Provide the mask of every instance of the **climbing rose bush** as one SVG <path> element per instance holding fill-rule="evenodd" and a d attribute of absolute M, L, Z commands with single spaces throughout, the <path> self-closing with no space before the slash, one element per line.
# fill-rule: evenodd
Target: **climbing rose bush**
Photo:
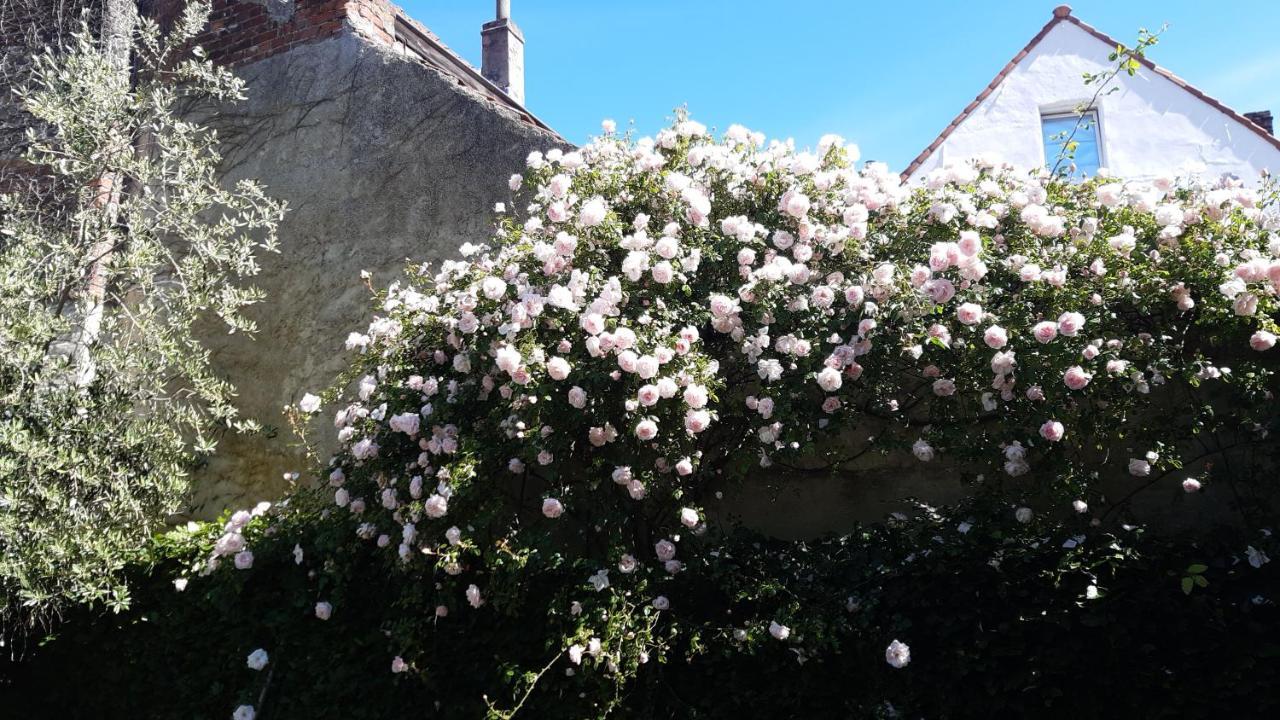
<path fill-rule="evenodd" d="M 782 603 L 724 617 L 691 589 L 724 559 L 725 526 L 716 522 L 718 494 L 737 483 L 774 483 L 797 474 L 830 472 L 867 453 L 912 455 L 923 470 L 958 473 L 1008 497 L 1010 521 L 1031 523 L 1036 512 L 1090 514 L 1109 476 L 1179 487 L 1199 463 L 1231 448 L 1263 443 L 1274 415 L 1268 354 L 1276 342 L 1280 248 L 1270 189 L 1099 179 L 1076 183 L 980 160 L 939 170 L 914 189 L 878 162 L 856 167 L 858 149 L 831 135 L 810 153 L 733 125 L 720 138 L 683 116 L 651 140 L 606 133 L 579 150 L 530 153 L 525 173 L 510 178 L 514 213 L 499 205 L 493 237 L 461 246 L 463 259 L 418 267 L 379 296 L 378 316 L 345 344 L 355 359 L 350 381 L 329 392 L 338 450 L 323 473 L 325 512 L 349 541 L 383 549 L 391 570 L 422 582 L 424 611 L 445 625 L 461 614 L 530 610 L 524 595 L 536 577 L 568 577 L 530 620 L 546 624 L 545 664 L 511 683 L 621 683 L 658 658 L 682 630 L 740 645 L 781 642 L 813 657 L 804 609 Z M 1236 399 L 1212 421 L 1235 439 L 1207 450 L 1184 443 L 1199 418 L 1186 400 L 1211 384 Z M 451 663 L 428 652 L 429 640 L 390 631 L 387 672 L 446 677 Z M 882 639 L 886 665 L 904 674 L 923 662 L 906 635 Z M 240 523 L 219 540 L 211 562 L 247 552 Z M 322 619 L 344 610 L 321 596 L 315 612 Z M 299 413 L 319 412 L 321 400 L 308 395 Z M 1164 414 L 1163 394 L 1180 409 Z"/>

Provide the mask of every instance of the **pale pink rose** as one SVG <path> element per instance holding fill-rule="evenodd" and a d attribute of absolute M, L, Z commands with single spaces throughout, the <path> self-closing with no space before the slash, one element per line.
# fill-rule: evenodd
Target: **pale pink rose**
<path fill-rule="evenodd" d="M 700 523 L 700 517 L 696 510 L 688 507 L 683 507 L 680 512 L 680 520 L 681 524 L 690 529 L 694 528 Z"/>
<path fill-rule="evenodd" d="M 673 559 L 676 553 L 676 547 L 672 542 L 666 539 L 661 539 L 655 545 L 655 552 L 658 559 L 664 562 Z"/>
<path fill-rule="evenodd" d="M 424 502 L 424 508 L 427 515 L 432 518 L 440 518 L 447 514 L 448 508 L 447 500 L 439 494 L 433 494 Z"/>
<path fill-rule="evenodd" d="M 714 317 L 721 318 L 730 316 L 738 311 L 738 303 L 728 296 L 718 295 L 712 295 L 709 299 L 709 307 Z"/>
<path fill-rule="evenodd" d="M 1007 375 L 1011 373 L 1016 365 L 1016 359 L 1014 351 L 997 351 L 993 356 L 991 362 L 991 371 L 997 375 Z"/>
<path fill-rule="evenodd" d="M 684 400 L 689 407 L 697 409 L 705 407 L 708 401 L 708 395 L 706 387 L 700 384 L 691 384 L 685 388 L 683 395 Z"/>
<path fill-rule="evenodd" d="M 395 656 L 391 664 L 391 671 L 394 673 L 401 673 L 406 672 L 409 668 L 408 664 L 399 656 Z"/>
<path fill-rule="evenodd" d="M 579 214 L 579 223 L 585 227 L 593 227 L 598 225 L 603 222 L 607 213 L 607 209 L 603 199 L 599 197 L 594 197 L 583 204 Z"/>
<path fill-rule="evenodd" d="M 605 325 L 604 317 L 598 313 L 590 313 L 583 316 L 580 321 L 582 327 L 589 335 L 598 335 L 604 331 Z"/>
<path fill-rule="evenodd" d="M 413 436 L 419 432 L 420 418 L 419 414 L 415 412 L 393 415 L 389 420 L 388 424 L 390 429 L 394 432 L 401 432 L 408 435 Z"/>
<path fill-rule="evenodd" d="M 841 406 L 841 402 L 839 398 L 834 396 L 829 396 L 823 401 L 822 408 L 823 412 L 829 414 L 833 413 Z"/>
<path fill-rule="evenodd" d="M 254 556 L 251 550 L 245 549 L 235 554 L 234 559 L 234 565 L 237 569 L 244 570 L 252 568 L 254 560 Z"/>
<path fill-rule="evenodd" d="M 1033 326 L 1032 333 L 1036 340 L 1043 344 L 1051 342 L 1057 337 L 1058 331 L 1057 324 L 1050 321 L 1042 321 Z"/>
<path fill-rule="evenodd" d="M 950 280 L 944 279 L 934 279 L 928 283 L 926 288 L 931 300 L 939 304 L 944 304 L 950 301 L 954 297 L 956 292 L 954 284 Z"/>
<path fill-rule="evenodd" d="M 909 664 L 911 658 L 909 646 L 895 639 L 887 646 L 885 654 L 886 662 L 896 669 L 900 669 Z"/>
<path fill-rule="evenodd" d="M 842 376 L 840 371 L 831 367 L 827 367 L 818 373 L 816 378 L 819 386 L 826 392 L 832 392 L 839 389 L 842 384 Z"/>
<path fill-rule="evenodd" d="M 1250 337 L 1250 347 L 1256 351 L 1261 352 L 1268 350 L 1275 346 L 1277 341 L 1277 336 L 1269 331 L 1263 330 L 1259 330 Z"/>
<path fill-rule="evenodd" d="M 569 215 L 567 205 L 562 201 L 554 201 L 547 206 L 547 218 L 554 223 L 560 223 L 565 221 Z"/>
<path fill-rule="evenodd" d="M 699 410 L 691 409 L 686 412 L 684 424 L 686 429 L 690 432 L 695 434 L 700 433 L 707 429 L 711 421 L 710 414 L 705 410 Z"/>
<path fill-rule="evenodd" d="M 564 507 L 560 500 L 553 498 L 545 498 L 542 504 L 542 512 L 544 516 L 550 519 L 554 519 L 560 517 L 564 511 Z"/>
<path fill-rule="evenodd" d="M 1063 378 L 1064 382 L 1069 389 L 1074 390 L 1080 390 L 1087 386 L 1092 379 L 1092 375 L 1079 366 L 1072 366 L 1065 371 Z"/>
<path fill-rule="evenodd" d="M 547 361 L 546 366 L 548 374 L 553 380 L 559 381 L 567 378 L 570 373 L 571 367 L 567 360 L 561 357 L 553 357 Z"/>
<path fill-rule="evenodd" d="M 635 373 L 642 379 L 650 379 L 656 376 L 660 368 L 657 358 L 651 355 L 644 355 L 637 358 L 635 365 Z"/>
<path fill-rule="evenodd" d="M 321 620 L 327 620 L 332 616 L 333 606 L 328 602 L 321 601 L 323 602 L 317 602 L 314 609 L 315 616 Z"/>
<path fill-rule="evenodd" d="M 1087 360 L 1091 360 L 1097 357 L 1101 350 L 1096 345 L 1090 344 L 1082 352 L 1082 356 Z"/>
<path fill-rule="evenodd" d="M 674 278 L 674 269 L 671 263 L 664 260 L 653 265 L 650 272 L 655 282 L 662 284 L 669 284 Z"/>
<path fill-rule="evenodd" d="M 1129 474 L 1136 477 L 1145 477 L 1150 475 L 1151 469 L 1150 463 L 1144 459 L 1130 459 L 1128 466 Z"/>
<path fill-rule="evenodd" d="M 568 401 L 571 406 L 577 409 L 581 409 L 585 407 L 587 399 L 586 393 L 580 386 L 575 386 L 568 391 Z"/>
<path fill-rule="evenodd" d="M 810 206 L 810 200 L 806 195 L 795 188 L 789 190 L 785 193 L 780 201 L 780 209 L 787 214 L 797 219 L 802 218 L 808 213 Z"/>
<path fill-rule="evenodd" d="M 956 391 L 956 386 L 953 380 L 944 378 L 935 381 L 931 387 L 935 395 L 941 397 L 946 397 L 954 395 Z"/>
<path fill-rule="evenodd" d="M 789 638 L 791 631 L 789 627 L 780 624 L 775 621 L 771 621 L 769 628 L 769 632 L 771 636 L 778 640 L 785 640 Z"/>
<path fill-rule="evenodd" d="M 658 387 L 652 384 L 647 384 L 638 388 L 637 395 L 637 400 L 641 406 L 648 407 L 657 403 L 661 396 Z"/>
<path fill-rule="evenodd" d="M 520 365 L 522 361 L 522 357 L 518 350 L 510 345 L 505 345 L 496 351 L 495 358 L 495 363 L 500 370 L 510 373 L 515 371 Z"/>
<path fill-rule="evenodd" d="M 1008 335 L 1005 329 L 997 325 L 991 325 L 984 333 L 983 340 L 990 348 L 998 350 L 1004 347 L 1008 341 Z"/>
<path fill-rule="evenodd" d="M 1057 421 L 1051 420 L 1045 422 L 1040 428 L 1039 432 L 1042 437 L 1051 442 L 1058 442 L 1063 438 L 1065 431 L 1063 424 Z"/>
<path fill-rule="evenodd" d="M 1197 480 L 1193 478 L 1187 478 L 1182 483 L 1182 487 L 1186 493 L 1192 493 L 1200 491 L 1203 485 Z"/>
<path fill-rule="evenodd" d="M 983 314 L 983 308 L 978 304 L 966 302 L 958 306 L 956 312 L 957 318 L 963 325 L 974 325 L 981 321 Z"/>
<path fill-rule="evenodd" d="M 651 440 L 656 437 L 658 433 L 658 429 L 657 425 L 654 421 L 646 419 L 639 422 L 635 428 L 635 433 L 636 437 L 643 441 Z"/>
<path fill-rule="evenodd" d="M 692 474 L 694 468 L 690 458 L 686 457 L 678 461 L 675 466 L 676 472 L 681 476 L 687 476 Z"/>
<path fill-rule="evenodd" d="M 1233 309 L 1236 315 L 1243 316 L 1251 316 L 1257 313 L 1258 300 L 1257 296 L 1252 293 L 1242 293 L 1237 295 L 1233 303 Z"/>
<path fill-rule="evenodd" d="M 1065 312 L 1058 319 L 1058 332 L 1067 337 L 1073 337 L 1082 329 L 1086 321 L 1082 314 L 1075 312 Z"/>

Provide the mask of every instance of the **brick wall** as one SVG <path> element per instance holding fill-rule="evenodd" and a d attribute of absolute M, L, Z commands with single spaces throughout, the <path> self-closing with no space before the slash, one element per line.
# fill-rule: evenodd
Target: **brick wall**
<path fill-rule="evenodd" d="M 213 0 L 209 28 L 197 41 L 213 59 L 234 67 L 274 56 L 295 47 L 337 35 L 346 25 L 374 40 L 390 46 L 394 44 L 394 18 L 403 11 L 385 0 Z M 173 18 L 184 4 L 184 0 L 154 0 L 153 13 L 163 24 Z"/>

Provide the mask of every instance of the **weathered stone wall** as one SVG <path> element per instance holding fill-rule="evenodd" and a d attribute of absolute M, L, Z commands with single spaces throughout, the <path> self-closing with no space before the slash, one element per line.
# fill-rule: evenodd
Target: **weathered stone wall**
<path fill-rule="evenodd" d="M 489 236 L 493 203 L 507 199 L 506 179 L 521 168 L 527 153 L 563 142 L 416 59 L 348 30 L 332 38 L 294 48 L 238 69 L 248 83 L 249 100 L 217 111 L 216 122 L 228 148 L 225 160 L 226 179 L 258 178 L 273 196 L 288 201 L 290 210 L 281 228 L 281 254 L 263 258 L 263 271 L 255 283 L 266 290 L 270 300 L 249 310 L 261 329 L 256 338 L 213 335 L 214 361 L 239 388 L 241 408 L 273 428 L 264 436 L 226 436 L 212 461 L 197 475 L 193 512 L 204 515 L 281 494 L 284 472 L 308 470 L 308 462 L 292 444 L 280 409 L 307 391 L 325 388 L 348 363 L 341 345 L 348 331 L 362 329 L 371 317 L 369 292 L 359 280 L 362 269 L 373 273 L 375 283 L 385 285 L 399 275 L 406 263 L 452 257 L 461 242 Z"/>
<path fill-rule="evenodd" d="M 906 450 L 857 452 L 867 446 L 868 435 L 882 436 L 893 430 L 887 424 L 868 421 L 860 428 L 841 434 L 837 456 L 859 455 L 830 469 L 803 462 L 757 470 L 744 483 L 720 478 L 712 482 L 722 497 L 707 508 L 718 523 L 738 523 L 780 538 L 806 539 L 830 532 L 847 532 L 858 523 L 880 521 L 894 511 L 917 512 L 908 498 L 937 506 L 955 502 L 975 492 L 980 484 L 996 484 L 1011 497 L 1023 496 L 1034 512 L 1062 516 L 1073 513 L 1068 504 L 1045 491 L 1054 480 L 1037 460 L 1038 449 L 1031 445 L 1031 472 L 1015 478 L 989 468 L 957 462 L 944 448 L 931 462 L 923 463 Z M 1211 433 L 1180 443 L 1176 454 L 1186 462 L 1180 471 L 1135 478 L 1126 472 L 1128 458 L 1141 457 L 1150 447 L 1139 438 L 1150 427 L 1162 427 L 1171 442 L 1193 424 L 1193 404 L 1181 390 L 1169 385 L 1152 389 L 1150 406 L 1124 416 L 1118 428 L 1109 429 L 1108 438 L 1118 431 L 1131 438 L 1086 452 L 1079 460 L 1099 474 L 1091 488 L 1089 517 L 1145 524 L 1160 532 L 1200 531 L 1217 525 L 1250 526 L 1243 511 L 1275 506 L 1280 500 L 1280 487 L 1273 469 L 1280 458 L 1280 446 L 1265 432 Z M 1200 388 L 1200 401 L 1224 409 L 1233 399 L 1225 389 L 1209 383 Z M 1180 484 L 1185 477 L 1208 478 L 1203 491 L 1188 495 Z M 1239 360 L 1239 352 L 1218 352 L 1220 361 Z"/>

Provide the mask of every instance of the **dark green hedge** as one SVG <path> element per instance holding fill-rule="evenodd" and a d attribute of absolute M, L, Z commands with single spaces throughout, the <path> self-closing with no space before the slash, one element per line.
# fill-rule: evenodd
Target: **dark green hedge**
<path fill-rule="evenodd" d="M 687 602 L 682 626 L 705 629 L 673 636 L 665 661 L 652 663 L 621 694 L 614 718 L 1066 717 L 1235 718 L 1276 717 L 1280 710 L 1280 581 L 1275 562 L 1252 568 L 1243 548 L 1270 542 L 1259 532 L 1196 543 L 1148 538 L 1135 529 L 1106 532 L 1079 524 L 1003 525 L 970 507 L 809 543 L 779 543 L 741 532 Z M 5 665 L 5 718 L 227 718 L 240 702 L 258 705 L 260 719 L 484 717 L 486 696 L 513 705 L 509 668 L 540 666 L 551 653 L 547 618 L 536 610 L 581 578 L 549 572 L 530 577 L 524 600 L 433 621 L 428 583 L 388 570 L 383 553 L 330 536 L 323 572 L 294 566 L 288 532 L 259 541 L 255 571 L 193 579 L 186 592 L 176 593 L 170 580 L 191 547 L 161 543 L 156 566 L 136 569 L 134 608 L 125 614 L 68 616 L 53 635 L 22 662 Z M 583 695 L 534 689 L 520 715 L 532 718 L 579 718 L 599 715 L 602 688 L 583 676 Z M 391 674 L 389 637 L 420 636 L 434 667 L 453 667 L 447 677 Z M 785 607 L 804 608 L 787 621 L 805 635 L 786 644 L 767 638 L 736 642 L 727 629 L 747 618 L 771 617 Z M 885 664 L 884 648 L 895 637 L 911 644 L 912 662 L 900 671 Z M 269 673 L 247 670 L 244 657 L 260 646 L 270 651 Z M 332 620 L 316 621 L 312 605 L 322 597 L 336 604 Z M 698 608 L 732 608 L 728 616 L 700 617 Z M 1084 597 L 1090 581 L 1102 588 L 1098 599 Z M 1184 594 L 1182 577 L 1203 576 Z M 956 529 L 963 518 L 973 522 L 967 534 Z M 1063 548 L 1065 540 L 1084 536 L 1076 548 Z"/>

